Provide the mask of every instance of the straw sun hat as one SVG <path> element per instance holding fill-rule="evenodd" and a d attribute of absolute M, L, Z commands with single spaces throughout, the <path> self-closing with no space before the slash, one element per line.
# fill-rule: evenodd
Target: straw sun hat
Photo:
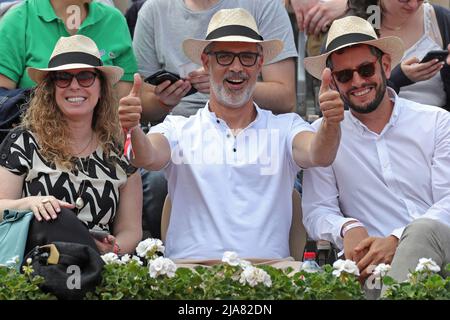
<path fill-rule="evenodd" d="M 37 83 L 40 83 L 50 71 L 58 71 L 82 68 L 94 68 L 100 70 L 109 81 L 112 84 L 118 83 L 124 72 L 122 68 L 114 66 L 104 66 L 97 46 L 93 40 L 83 35 L 75 35 L 68 37 L 61 37 L 57 42 L 48 62 L 48 68 L 36 68 L 28 67 L 27 70 L 30 78 Z"/>
<path fill-rule="evenodd" d="M 316 78 L 321 79 L 322 73 L 326 66 L 326 60 L 331 53 L 340 49 L 354 45 L 361 44 L 366 44 L 376 47 L 385 53 L 390 55 L 392 68 L 400 62 L 404 52 L 403 42 L 400 38 L 393 36 L 378 38 L 371 24 L 367 21 L 361 18 L 354 16 L 348 16 L 334 21 L 329 30 L 324 54 L 317 56 L 305 58 L 304 63 L 307 71 Z"/>
<path fill-rule="evenodd" d="M 263 49 L 264 59 L 266 63 L 274 59 L 283 49 L 283 42 L 277 39 L 271 40 L 264 40 L 260 34 L 253 16 L 247 11 L 241 8 L 223 9 L 215 13 L 211 19 L 207 29 L 207 34 L 205 40 L 195 39 L 188 39 L 183 42 L 183 49 L 185 54 L 195 63 L 201 65 L 201 55 L 206 47 L 212 42 L 241 42 L 258 43 Z"/>

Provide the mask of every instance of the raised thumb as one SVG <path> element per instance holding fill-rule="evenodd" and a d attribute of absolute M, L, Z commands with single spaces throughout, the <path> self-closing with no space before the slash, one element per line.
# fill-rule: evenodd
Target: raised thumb
<path fill-rule="evenodd" d="M 134 79 L 133 86 L 130 92 L 130 96 L 137 97 L 141 96 L 140 95 L 140 93 L 142 82 L 142 80 L 139 74 L 137 73 L 134 74 Z"/>
<path fill-rule="evenodd" d="M 323 93 L 327 91 L 331 90 L 330 84 L 331 84 L 332 77 L 331 75 L 331 71 L 329 68 L 325 68 L 322 74 L 322 80 L 320 89 L 320 93 Z"/>

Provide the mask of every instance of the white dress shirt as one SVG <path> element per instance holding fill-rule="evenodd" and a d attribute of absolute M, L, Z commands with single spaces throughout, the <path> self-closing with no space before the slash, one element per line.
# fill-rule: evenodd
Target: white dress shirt
<path fill-rule="evenodd" d="M 296 114 L 274 115 L 269 111 L 256 107 L 257 115 L 255 120 L 235 136 L 225 122 L 212 113 L 207 106 L 188 118 L 180 116 L 168 116 L 163 123 L 151 128 L 150 134 L 157 132 L 162 133 L 168 139 L 172 154 L 171 159 L 164 170 L 168 181 L 168 192 L 172 202 L 171 216 L 166 239 L 166 256 L 175 259 L 221 259 L 225 251 L 236 251 L 241 258 L 284 258 L 289 256 L 289 234 L 292 216 L 292 191 L 296 174 L 300 169 L 293 159 L 292 144 L 294 137 L 301 131 L 313 131 L 313 128 Z"/>
<path fill-rule="evenodd" d="M 334 242 L 339 248 L 343 248 L 343 240 L 340 233 L 342 227 L 346 222 L 356 219 L 364 224 L 370 236 L 385 237 L 391 234 L 399 239 L 405 226 L 420 217 L 436 219 L 450 226 L 450 113 L 440 108 L 420 104 L 398 97 L 392 89 L 388 88 L 394 107 L 390 120 L 380 134 L 371 131 L 347 110 L 344 120 L 341 124 L 342 135 L 336 159 L 330 167 L 305 169 L 303 181 L 303 221 L 310 237 Z M 322 119 L 318 119 L 312 126 L 318 127 Z"/>

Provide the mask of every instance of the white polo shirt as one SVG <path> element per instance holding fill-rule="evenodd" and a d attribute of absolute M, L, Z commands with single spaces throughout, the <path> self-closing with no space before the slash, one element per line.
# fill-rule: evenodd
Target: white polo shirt
<path fill-rule="evenodd" d="M 236 251 L 240 257 L 251 258 L 284 258 L 289 256 L 289 233 L 292 217 L 292 192 L 295 176 L 300 169 L 293 159 L 292 143 L 296 133 L 315 130 L 296 114 L 273 115 L 270 111 L 263 110 L 256 106 L 257 118 L 235 137 L 225 122 L 209 112 L 208 104 L 194 115 L 188 118 L 180 116 L 167 116 L 164 122 L 152 128 L 150 133 L 159 132 L 166 136 L 171 147 L 172 157 L 164 170 L 168 181 L 168 190 L 172 203 L 171 217 L 166 239 L 166 256 L 175 259 L 221 259 L 225 251 Z"/>

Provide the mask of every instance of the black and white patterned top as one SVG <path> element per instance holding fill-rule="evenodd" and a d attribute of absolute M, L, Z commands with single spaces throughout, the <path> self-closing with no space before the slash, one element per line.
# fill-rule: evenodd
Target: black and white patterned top
<path fill-rule="evenodd" d="M 0 165 L 16 175 L 25 176 L 22 197 L 51 195 L 59 199 L 73 204 L 80 194 L 85 204 L 80 210 L 73 209 L 81 221 L 85 222 L 90 229 L 94 227 L 109 230 L 109 226 L 117 212 L 119 200 L 119 188 L 136 169 L 130 165 L 129 161 L 122 155 L 112 154 L 115 163 L 105 160 L 103 152 L 100 146 L 89 156 L 84 158 L 78 158 L 75 169 L 71 171 L 57 167 L 46 160 L 41 154 L 39 145 L 34 135 L 29 131 L 19 128 L 12 130 L 0 147 Z"/>

